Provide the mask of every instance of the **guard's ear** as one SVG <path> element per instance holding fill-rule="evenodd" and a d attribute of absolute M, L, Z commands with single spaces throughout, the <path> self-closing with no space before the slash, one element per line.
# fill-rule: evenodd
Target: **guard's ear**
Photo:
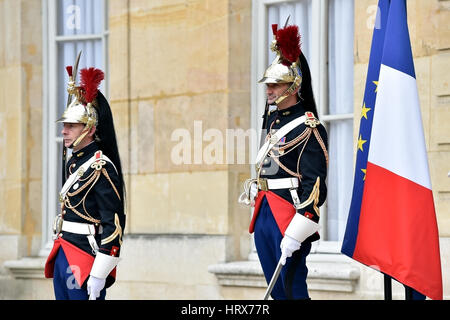
<path fill-rule="evenodd" d="M 89 137 L 94 137 L 96 130 L 96 126 L 93 126 L 90 130 L 88 134 Z"/>

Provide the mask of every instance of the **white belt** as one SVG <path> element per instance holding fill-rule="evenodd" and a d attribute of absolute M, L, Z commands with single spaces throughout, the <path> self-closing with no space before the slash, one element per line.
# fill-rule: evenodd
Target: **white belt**
<path fill-rule="evenodd" d="M 288 178 L 270 179 L 261 178 L 259 181 L 258 188 L 261 190 L 266 191 L 274 189 L 283 189 L 296 188 L 300 185 L 299 184 L 298 178 Z"/>
<path fill-rule="evenodd" d="M 64 220 L 62 226 L 62 231 L 65 231 L 77 234 L 86 235 L 94 235 L 96 234 L 95 227 L 93 224 L 80 223 L 67 221 Z M 103 229 L 101 225 L 100 224 L 98 234 L 102 234 Z"/>

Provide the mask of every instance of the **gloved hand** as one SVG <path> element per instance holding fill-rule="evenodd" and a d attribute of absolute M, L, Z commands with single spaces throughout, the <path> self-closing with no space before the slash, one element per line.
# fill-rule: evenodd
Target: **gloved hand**
<path fill-rule="evenodd" d="M 281 261 L 282 265 L 285 265 L 286 261 L 287 258 L 292 256 L 293 252 L 300 249 L 301 243 L 295 239 L 287 235 L 285 235 L 282 240 L 280 245 L 281 251 Z"/>
<path fill-rule="evenodd" d="M 87 291 L 89 295 L 89 300 L 96 300 L 100 295 L 101 290 L 103 289 L 105 285 L 106 279 L 101 279 L 90 275 L 88 280 L 87 283 Z"/>

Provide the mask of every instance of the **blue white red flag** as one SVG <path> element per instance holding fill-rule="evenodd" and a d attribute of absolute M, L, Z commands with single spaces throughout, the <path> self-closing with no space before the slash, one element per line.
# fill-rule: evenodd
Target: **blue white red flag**
<path fill-rule="evenodd" d="M 353 193 L 342 249 L 343 253 L 356 260 L 388 275 L 400 282 L 433 299 L 442 299 L 442 280 L 439 245 L 439 237 L 432 191 L 413 60 L 407 22 L 406 5 L 405 0 L 380 0 L 373 36 L 367 79 L 361 115 Z"/>

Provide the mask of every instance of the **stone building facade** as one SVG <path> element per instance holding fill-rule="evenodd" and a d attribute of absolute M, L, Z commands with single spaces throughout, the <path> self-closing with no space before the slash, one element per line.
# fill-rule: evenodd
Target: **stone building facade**
<path fill-rule="evenodd" d="M 78 0 L 70 10 L 68 2 L 52 0 L 0 0 L 0 204 L 0 299 L 53 299 L 52 281 L 43 277 L 43 267 L 48 249 L 53 203 L 57 190 L 57 147 L 51 147 L 58 129 L 51 121 L 58 112 L 56 87 L 65 87 L 58 73 L 59 49 L 63 42 L 99 40 L 102 44 L 101 65 L 108 74 L 105 89 L 113 111 L 127 187 L 127 221 L 117 283 L 107 292 L 110 299 L 261 299 L 266 286 L 248 231 L 250 211 L 237 203 L 242 182 L 252 175 L 251 159 L 257 143 L 261 89 L 255 89 L 258 72 L 258 48 L 267 48 L 267 39 L 258 35 L 258 27 L 267 20 L 270 7 L 299 3 L 310 6 L 310 14 L 325 12 L 333 0 L 294 1 L 246 0 L 181 0 L 159 1 L 133 0 L 98 0 L 105 21 L 100 36 L 70 39 L 58 34 L 58 13 L 73 13 L 73 24 L 83 23 L 83 14 L 77 11 Z M 448 66 L 450 62 L 450 1 L 408 0 L 408 19 L 440 237 L 444 298 L 450 298 L 450 125 L 450 95 Z M 383 280 L 380 274 L 340 254 L 338 238 L 316 246 L 309 258 L 309 286 L 312 299 L 381 299 L 383 295 Z M 356 147 L 360 110 L 367 70 L 376 0 L 347 1 L 352 7 L 353 56 L 352 86 L 353 90 L 352 141 Z M 402 287 L 394 282 L 394 298 L 403 299 Z M 316 46 L 321 51 L 321 41 Z M 94 20 L 101 15 L 97 11 Z"/>

